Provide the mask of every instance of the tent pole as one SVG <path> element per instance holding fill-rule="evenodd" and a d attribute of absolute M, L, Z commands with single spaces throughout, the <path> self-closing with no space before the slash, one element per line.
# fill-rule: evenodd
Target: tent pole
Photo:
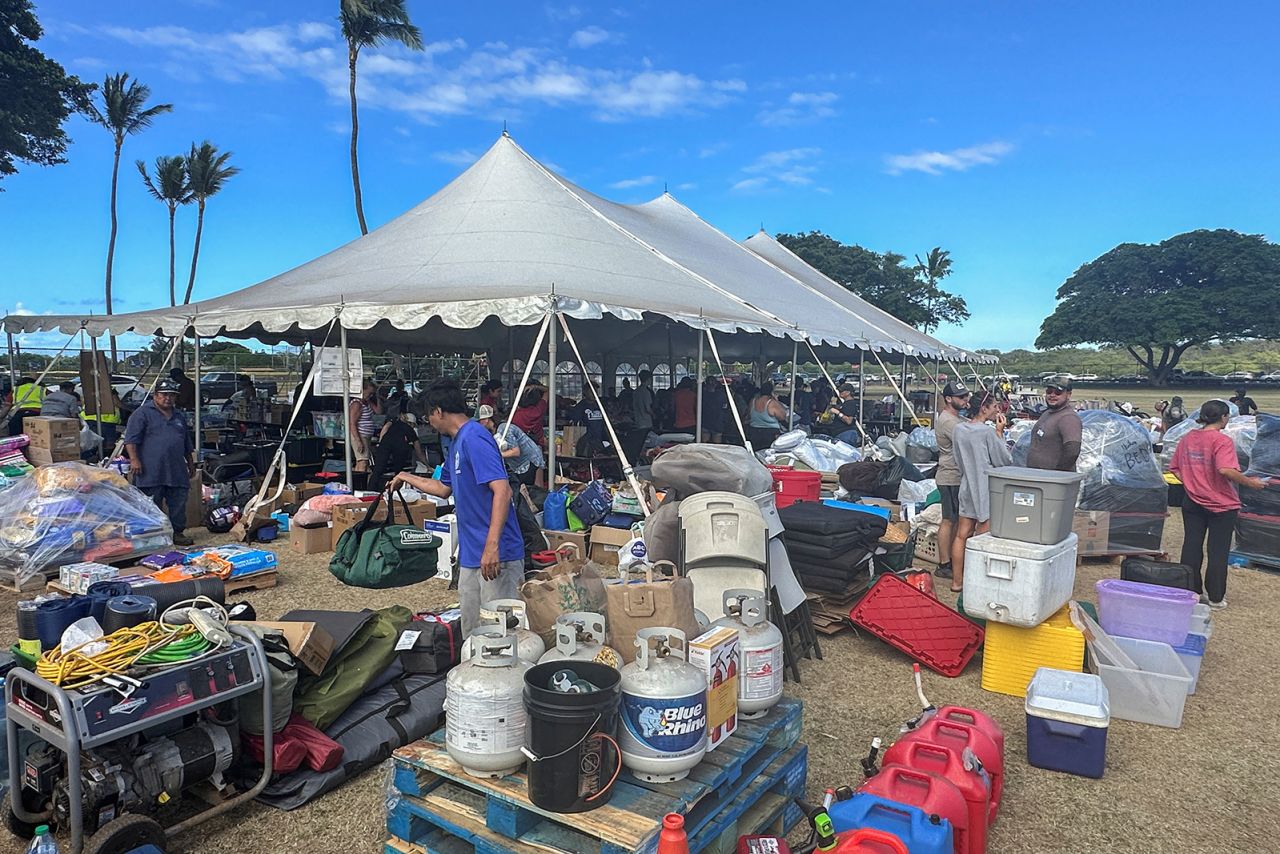
<path fill-rule="evenodd" d="M 726 386 L 726 394 L 728 399 L 729 409 L 733 417 L 739 433 L 748 452 L 754 454 L 754 449 L 747 434 L 731 390 Z M 710 326 L 706 330 L 706 337 L 711 346 L 712 354 L 717 364 L 721 377 L 725 372 Z"/>
<path fill-rule="evenodd" d="M 907 360 L 905 351 L 902 358 L 901 377 L 901 386 L 904 399 L 907 382 L 906 380 L 907 368 Z M 906 407 L 904 406 L 899 412 L 899 426 L 900 432 L 904 426 L 905 413 Z"/>
<path fill-rule="evenodd" d="M 668 352 L 668 389 L 673 392 L 676 385 L 675 363 L 671 329 L 671 323 L 668 321 L 666 325 Z"/>
<path fill-rule="evenodd" d="M 343 394 L 343 428 L 346 483 L 349 489 L 353 489 L 353 457 L 350 428 L 350 380 L 351 376 L 347 343 L 347 332 L 344 324 L 339 321 Z"/>
<path fill-rule="evenodd" d="M 818 356 L 810 341 L 806 338 L 806 344 L 815 362 L 818 366 L 824 377 L 835 393 L 836 385 L 825 365 Z M 870 439 L 862 423 L 862 415 L 860 411 L 854 421 L 854 425 L 858 430 L 863 439 L 864 444 L 871 444 Z"/>
<path fill-rule="evenodd" d="M 196 333 L 193 326 L 193 344 L 195 404 L 194 421 L 194 444 L 196 451 L 196 462 L 199 463 L 201 459 L 201 450 L 203 446 L 203 436 L 201 428 L 202 414 L 202 399 L 200 361 L 200 336 Z"/>
<path fill-rule="evenodd" d="M 797 363 L 798 357 L 798 341 L 793 341 L 793 356 L 791 362 L 791 376 L 788 415 L 789 418 L 788 429 L 794 428 L 794 415 L 795 407 Z"/>
<path fill-rule="evenodd" d="M 102 402 L 100 392 L 100 375 L 98 367 L 98 350 L 95 337 L 90 337 L 93 384 L 93 392 L 94 396 L 97 431 L 98 436 L 97 449 L 98 460 L 101 461 L 103 453 L 103 439 L 101 435 L 103 416 Z"/>
<path fill-rule="evenodd" d="M 13 333 L 7 333 L 8 353 L 10 380 L 11 382 L 10 390 L 11 397 L 16 390 L 17 384 L 17 375 Z"/>
<path fill-rule="evenodd" d="M 867 384 L 865 370 L 865 350 L 859 350 L 859 420 L 865 419 L 865 393 Z"/>
<path fill-rule="evenodd" d="M 702 442 L 703 408 L 703 401 L 705 376 L 704 363 L 704 343 L 703 336 L 698 334 L 698 344 L 696 402 L 696 431 L 695 442 Z"/>
<path fill-rule="evenodd" d="M 939 357 L 935 357 L 935 368 L 931 379 L 934 391 L 933 414 L 934 412 L 934 426 L 936 426 L 937 415 L 939 411 L 939 376 L 941 372 L 940 367 L 940 361 Z"/>
<path fill-rule="evenodd" d="M 558 336 L 556 325 L 558 313 L 553 310 L 551 322 L 548 331 L 548 353 L 549 357 L 548 378 L 548 393 L 549 397 L 547 443 L 548 455 L 548 488 L 554 488 L 557 462 L 556 431 L 557 401 L 557 342 Z"/>
<path fill-rule="evenodd" d="M 517 402 L 513 399 L 514 362 L 514 327 L 508 326 L 508 331 L 507 364 L 510 366 L 506 372 L 505 395 L 507 403 L 507 412 L 513 412 Z"/>

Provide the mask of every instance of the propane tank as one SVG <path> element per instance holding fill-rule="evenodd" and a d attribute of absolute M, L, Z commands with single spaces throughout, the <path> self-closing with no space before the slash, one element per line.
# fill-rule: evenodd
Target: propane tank
<path fill-rule="evenodd" d="M 586 612 L 573 612 L 559 616 L 554 623 L 556 646 L 541 656 L 538 663 L 565 660 L 595 661 L 618 669 L 622 667 L 621 655 L 615 650 L 605 645 L 606 626 L 604 617 L 598 613 Z"/>
<path fill-rule="evenodd" d="M 728 589 L 723 592 L 723 608 L 725 616 L 716 621 L 715 625 L 737 629 L 740 640 L 740 657 L 738 671 L 738 713 L 745 718 L 757 718 L 762 716 L 779 701 L 783 693 L 784 667 L 784 641 L 782 633 L 767 617 L 767 601 L 763 592 L 749 589 Z"/>
<path fill-rule="evenodd" d="M 520 658 L 532 664 L 537 664 L 547 648 L 541 636 L 529 630 L 526 604 L 520 599 L 495 599 L 484 603 L 479 614 L 480 624 L 473 634 L 496 636 L 503 634 L 511 634 L 517 639 L 517 648 Z M 461 646 L 460 661 L 468 661 L 474 653 L 475 641 L 469 637 Z M 490 631 L 495 625 L 503 627 L 501 632 Z"/>
<path fill-rule="evenodd" d="M 476 653 L 471 659 L 452 668 L 447 676 L 445 701 L 446 721 L 446 748 L 451 757 L 472 777 L 497 778 L 513 773 L 525 763 L 522 750 L 526 745 L 527 715 L 523 701 L 524 673 L 533 666 L 517 656 L 516 637 L 479 635 Z"/>
<path fill-rule="evenodd" d="M 635 639 L 637 658 L 621 670 L 621 704 L 623 724 L 618 731 L 623 764 L 642 780 L 661 783 L 682 779 L 702 760 L 706 745 L 706 722 L 707 680 L 705 674 L 687 662 L 687 640 L 684 632 L 671 627 L 656 627 L 639 630 Z"/>

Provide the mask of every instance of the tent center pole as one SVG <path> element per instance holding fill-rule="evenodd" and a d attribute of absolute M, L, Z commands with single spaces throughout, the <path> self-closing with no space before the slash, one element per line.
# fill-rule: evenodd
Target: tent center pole
<path fill-rule="evenodd" d="M 865 419 L 865 393 L 867 384 L 865 370 L 865 350 L 859 350 L 859 420 Z"/>
<path fill-rule="evenodd" d="M 97 445 L 97 457 L 100 462 L 102 458 L 104 443 L 101 433 L 104 414 L 102 408 L 100 375 L 99 368 L 99 353 L 95 337 L 90 337 L 93 384 L 93 394 L 95 405 L 95 413 L 98 438 Z M 114 337 L 112 341 L 114 347 Z M 81 386 L 83 392 L 83 382 Z"/>
<path fill-rule="evenodd" d="M 696 417 L 695 442 L 703 442 L 702 426 L 703 422 L 703 401 L 705 376 L 704 361 L 704 339 L 700 333 L 698 336 L 697 377 Z"/>
<path fill-rule="evenodd" d="M 941 373 L 940 366 L 940 361 L 938 357 L 935 357 L 935 368 L 933 373 L 932 382 L 934 393 L 933 409 L 934 417 L 934 425 L 936 429 L 937 414 L 939 413 L 939 377 Z"/>
<path fill-rule="evenodd" d="M 558 335 L 556 324 L 559 318 L 558 312 L 553 311 L 548 336 L 548 392 L 549 398 L 547 440 L 548 478 L 547 488 L 552 491 L 555 487 L 555 477 L 557 469 L 557 446 L 556 439 L 557 417 L 557 344 Z"/>
<path fill-rule="evenodd" d="M 7 335 L 9 368 L 11 387 L 11 396 L 17 387 L 17 376 L 13 334 L 10 331 Z"/>
<path fill-rule="evenodd" d="M 196 462 L 199 463 L 201 459 L 201 450 L 203 446 L 203 437 L 201 425 L 202 417 L 202 399 L 200 357 L 201 350 L 200 345 L 200 336 L 195 331 L 193 326 L 193 364 L 195 396 L 194 427 L 194 446 L 196 450 Z"/>
<path fill-rule="evenodd" d="M 788 414 L 789 422 L 787 426 L 788 430 L 794 428 L 795 424 L 795 407 L 797 378 L 798 345 L 798 341 L 793 341 L 793 354 L 791 362 L 791 375 Z"/>
<path fill-rule="evenodd" d="M 352 446 L 350 406 L 351 401 L 350 386 L 351 375 L 347 342 L 347 331 L 344 324 L 339 321 L 343 394 L 343 428 L 346 483 L 349 489 L 354 489 L 353 464 L 353 451 Z"/>
<path fill-rule="evenodd" d="M 907 360 L 905 352 L 903 355 L 901 371 L 901 386 L 903 394 L 905 395 L 907 384 Z M 899 427 L 900 431 L 903 429 L 906 412 L 905 406 L 899 410 Z"/>

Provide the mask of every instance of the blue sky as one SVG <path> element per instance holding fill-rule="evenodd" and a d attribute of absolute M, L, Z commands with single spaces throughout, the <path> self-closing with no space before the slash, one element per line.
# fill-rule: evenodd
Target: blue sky
<path fill-rule="evenodd" d="M 429 45 L 421 55 L 390 47 L 362 55 L 361 164 L 366 213 L 373 228 L 429 196 L 486 149 L 506 125 L 528 152 L 592 191 L 625 202 L 645 201 L 667 188 L 729 235 L 817 229 L 870 248 L 921 254 L 937 244 L 952 251 L 955 273 L 946 285 L 967 298 L 974 318 L 939 335 L 963 347 L 1031 344 L 1061 282 L 1081 264 L 1123 241 L 1152 242 L 1195 227 L 1223 227 L 1280 237 L 1279 58 L 1273 40 L 1280 12 L 1268 3 L 711 3 L 614 2 L 444 4 L 410 0 L 409 9 Z M 124 146 L 115 275 L 118 312 L 167 301 L 167 211 L 147 195 L 132 164 L 210 138 L 243 170 L 209 206 L 195 295 L 204 298 L 255 283 L 356 237 L 349 173 L 345 50 L 334 19 L 338 0 L 247 4 L 225 0 L 148 0 L 111 4 L 81 0 L 44 0 L 36 5 L 47 34 L 38 46 L 88 81 L 126 69 L 176 109 Z M 39 313 L 101 312 L 111 148 L 108 133 L 74 118 L 68 165 L 22 169 L 0 193 L 0 307 Z M 193 208 L 179 213 L 179 288 L 184 282 L 195 221 Z"/>

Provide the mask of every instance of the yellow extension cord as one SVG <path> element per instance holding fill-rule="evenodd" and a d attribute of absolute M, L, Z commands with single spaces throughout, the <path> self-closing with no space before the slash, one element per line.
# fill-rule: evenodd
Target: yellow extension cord
<path fill-rule="evenodd" d="M 44 653 L 36 663 L 35 674 L 47 681 L 64 688 L 79 688 L 99 681 L 108 676 L 122 674 L 146 655 L 169 645 L 200 634 L 194 625 L 166 626 L 153 620 L 134 627 L 123 628 L 95 642 L 108 643 L 107 649 L 95 655 L 86 655 L 77 648 L 64 652 L 61 645 Z"/>

